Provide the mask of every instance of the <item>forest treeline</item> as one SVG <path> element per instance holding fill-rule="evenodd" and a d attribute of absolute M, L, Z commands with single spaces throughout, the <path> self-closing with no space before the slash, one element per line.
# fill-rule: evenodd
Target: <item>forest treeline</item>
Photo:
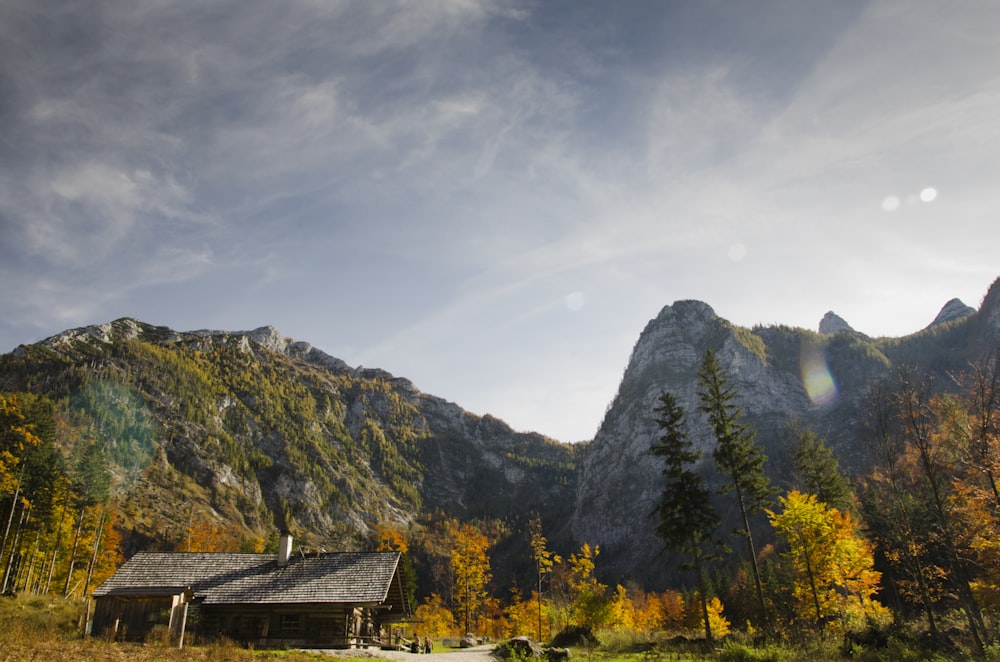
<path fill-rule="evenodd" d="M 945 390 L 917 371 L 901 369 L 870 387 L 861 439 L 874 461 L 865 473 L 848 478 L 830 448 L 809 429 L 798 430 L 794 477 L 781 494 L 764 477 L 765 459 L 736 402 L 739 396 L 710 352 L 698 376 L 701 408 L 718 443 L 710 459 L 691 449 L 687 415 L 666 392 L 650 414 L 662 431 L 651 450 L 652 461 L 663 461 L 663 503 L 640 526 L 654 528 L 664 543 L 663 575 L 690 578 L 663 592 L 648 592 L 624 576 L 610 586 L 599 581 L 600 549 L 585 542 L 568 554 L 555 553 L 544 536 L 554 522 L 489 519 L 462 521 L 442 512 L 431 513 L 404 529 L 385 521 L 363 545 L 402 551 L 421 633 L 436 637 L 474 632 L 494 637 L 523 634 L 546 640 L 569 625 L 633 631 L 700 630 L 710 639 L 735 628 L 775 636 L 888 630 L 894 622 L 919 622 L 931 640 L 983 650 L 994 643 L 1000 591 L 1000 358 L 994 354 L 954 376 Z M 59 398 L 20 392 L 0 393 L 0 587 L 4 593 L 29 593 L 84 598 L 133 551 L 122 547 L 130 526 L 143 516 L 142 485 L 151 472 L 165 471 L 156 459 L 155 428 L 138 407 L 124 402 L 135 393 L 103 384 Z M 275 538 L 252 535 L 242 523 L 176 513 L 176 527 L 157 547 L 196 551 L 261 551 L 273 549 Z M 726 546 L 705 474 L 717 471 L 744 524 L 736 550 Z M 292 419 L 310 419 L 325 409 L 337 421 L 335 400 L 318 407 L 313 393 L 273 381 L 273 408 L 281 407 Z M 364 436 L 385 473 L 405 481 L 408 469 L 390 449 L 394 435 L 372 428 Z M 268 461 L 221 433 L 215 438 L 220 451 L 246 459 L 245 471 L 264 470 Z M 210 423 L 215 415 L 199 397 L 175 404 Z M 209 386 L 198 381 L 195 358 L 177 365 L 196 392 Z M 406 432 L 407 405 L 400 400 L 388 414 Z M 515 571 L 498 572 L 497 562 L 516 565 Z M 266 382 L 267 369 L 258 365 L 255 375 Z M 243 379 L 234 364 L 227 380 Z M 763 542 L 752 537 L 763 528 L 769 531 Z M 405 444 L 416 444 L 416 436 L 403 434 Z M 495 577 L 512 578 L 501 586 Z"/>

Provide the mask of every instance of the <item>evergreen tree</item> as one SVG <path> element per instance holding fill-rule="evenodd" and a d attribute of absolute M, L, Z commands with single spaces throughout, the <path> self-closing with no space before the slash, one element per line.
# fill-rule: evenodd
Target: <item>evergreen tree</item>
<path fill-rule="evenodd" d="M 754 579 L 759 611 L 763 621 L 767 621 L 766 609 L 750 522 L 750 515 L 768 507 L 773 490 L 763 468 L 766 457 L 755 442 L 756 432 L 750 425 L 741 422 L 742 411 L 734 402 L 736 392 L 712 350 L 708 348 L 698 373 L 699 395 L 701 402 L 700 411 L 706 414 L 718 445 L 713 454 L 716 464 L 730 482 L 723 487 L 722 493 L 734 492 L 742 521 L 742 529 L 734 532 L 745 537 Z"/>
<path fill-rule="evenodd" d="M 815 495 L 819 501 L 842 512 L 850 512 L 853 507 L 853 498 L 851 489 L 840 468 L 838 459 L 830 447 L 810 429 L 802 428 L 796 432 L 797 442 L 793 455 L 797 484 L 801 491 Z"/>
<path fill-rule="evenodd" d="M 657 424 L 662 432 L 660 438 L 651 445 L 649 453 L 664 459 L 664 485 L 660 501 L 652 515 L 658 518 L 654 533 L 663 540 L 665 549 L 684 555 L 690 559 L 680 567 L 694 571 L 699 590 L 703 623 L 707 641 L 712 643 L 713 637 L 708 606 L 708 583 L 706 577 L 706 564 L 716 559 L 725 546 L 715 538 L 715 532 L 721 521 L 711 502 L 711 493 L 703 484 L 701 477 L 690 468 L 700 460 L 701 453 L 694 449 L 684 427 L 684 411 L 671 393 L 663 392 L 655 410 Z"/>

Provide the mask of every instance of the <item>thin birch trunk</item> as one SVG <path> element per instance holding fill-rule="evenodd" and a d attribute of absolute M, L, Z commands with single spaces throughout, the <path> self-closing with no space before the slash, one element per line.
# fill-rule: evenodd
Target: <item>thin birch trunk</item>
<path fill-rule="evenodd" d="M 49 565 L 48 574 L 43 593 L 48 594 L 50 590 L 60 543 L 61 543 L 61 536 L 67 507 L 63 506 L 56 534 L 56 538 L 53 546 L 51 558 Z"/>
<path fill-rule="evenodd" d="M 78 550 L 79 541 L 81 534 L 86 512 L 85 508 L 81 507 L 73 543 L 72 551 L 70 557 L 69 566 L 63 592 L 63 597 L 68 599 L 70 592 L 71 582 L 75 566 L 76 555 Z"/>
<path fill-rule="evenodd" d="M 107 512 L 102 510 L 95 534 L 95 540 L 90 561 L 88 565 L 87 574 L 83 592 L 84 598 L 88 593 L 90 584 L 92 580 L 103 534 L 103 530 L 106 522 Z"/>

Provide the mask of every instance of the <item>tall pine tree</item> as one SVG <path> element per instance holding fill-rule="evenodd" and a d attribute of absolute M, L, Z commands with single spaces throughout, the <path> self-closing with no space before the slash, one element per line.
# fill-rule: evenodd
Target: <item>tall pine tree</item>
<path fill-rule="evenodd" d="M 663 540 L 664 549 L 682 554 L 690 559 L 679 567 L 694 571 L 701 599 L 701 607 L 706 639 L 710 643 L 713 639 L 708 607 L 708 584 L 705 565 L 717 559 L 725 547 L 715 536 L 721 520 L 711 502 L 711 492 L 703 485 L 702 478 L 691 469 L 701 457 L 701 453 L 693 448 L 684 426 L 684 411 L 672 394 L 665 392 L 660 396 L 655 419 L 661 431 L 660 438 L 651 445 L 649 452 L 664 459 L 663 471 L 664 483 L 661 499 L 652 515 L 658 518 L 655 529 L 656 535 Z"/>
<path fill-rule="evenodd" d="M 819 501 L 842 512 L 851 512 L 854 506 L 853 497 L 849 483 L 841 471 L 838 458 L 830 447 L 809 428 L 799 428 L 795 432 L 798 440 L 792 455 L 794 461 L 796 482 L 801 491 L 816 495 Z"/>
<path fill-rule="evenodd" d="M 729 481 L 723 488 L 722 493 L 734 492 L 742 521 L 742 529 L 734 531 L 745 538 L 754 578 L 759 611 L 763 621 L 767 623 L 767 615 L 760 575 L 750 523 L 750 515 L 768 508 L 773 490 L 763 468 L 766 458 L 759 446 L 755 443 L 756 431 L 753 427 L 741 421 L 743 412 L 734 402 L 736 390 L 730 383 L 713 350 L 707 349 L 698 375 L 699 397 L 702 403 L 698 410 L 706 414 L 718 444 L 713 454 L 716 464 Z"/>

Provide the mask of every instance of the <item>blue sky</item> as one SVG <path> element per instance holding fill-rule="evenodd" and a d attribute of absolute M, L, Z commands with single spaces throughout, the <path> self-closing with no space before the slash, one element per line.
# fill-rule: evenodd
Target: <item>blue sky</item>
<path fill-rule="evenodd" d="M 71 328 L 127 316 L 179 329 L 245 330 L 269 324 L 354 365 L 383 368 L 463 407 L 567 442 L 593 437 L 644 324 L 677 299 L 700 299 L 737 325 L 784 323 L 813 329 L 829 309 L 868 335 L 902 335 L 924 328 L 952 296 L 976 307 L 1000 270 L 996 257 L 1000 200 L 1000 2 L 731 1 L 358 0 L 58 2 L 4 1 L 0 15 L 0 352 Z"/>

